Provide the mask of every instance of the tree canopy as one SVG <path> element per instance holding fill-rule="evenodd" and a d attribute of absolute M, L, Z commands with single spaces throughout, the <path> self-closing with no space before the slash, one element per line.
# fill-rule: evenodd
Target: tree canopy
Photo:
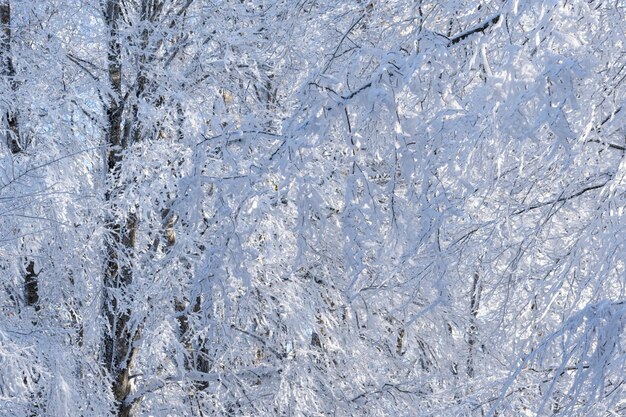
<path fill-rule="evenodd" d="M 343 0 L 0 0 L 0 416 L 423 416 L 618 416 L 626 413 L 626 3 L 622 0 Z"/>

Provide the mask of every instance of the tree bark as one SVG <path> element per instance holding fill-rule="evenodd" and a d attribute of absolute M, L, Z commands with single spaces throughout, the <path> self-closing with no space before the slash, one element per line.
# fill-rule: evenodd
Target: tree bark
<path fill-rule="evenodd" d="M 474 359 L 476 347 L 478 340 L 478 331 L 477 316 L 480 304 L 481 287 L 480 282 L 480 278 L 478 272 L 475 272 L 473 276 L 470 297 L 470 307 L 469 326 L 467 338 L 468 348 L 467 371 L 467 375 L 469 378 L 473 378 L 475 374 L 475 363 Z"/>
<path fill-rule="evenodd" d="M 133 364 L 134 349 L 132 345 L 138 336 L 138 330 L 131 327 L 130 320 L 132 313 L 128 291 L 133 279 L 132 268 L 128 261 L 134 249 L 137 218 L 133 213 L 127 213 L 124 219 L 112 213 L 107 219 L 106 257 L 104 275 L 104 289 L 103 312 L 107 325 L 104 332 L 103 343 L 103 360 L 105 368 L 113 378 L 112 389 L 117 405 L 117 416 L 122 417 L 129 417 L 133 415 L 133 403 L 129 401 L 131 390 L 130 372 Z M 118 28 L 121 17 L 121 0 L 106 0 L 104 14 L 109 33 L 108 48 L 108 76 L 112 91 L 107 108 L 107 121 L 106 144 L 108 149 L 107 160 L 108 174 L 110 182 L 104 198 L 110 207 L 114 208 L 118 191 L 123 149 L 126 144 L 122 142 L 122 118 L 123 110 L 121 49 Z"/>
<path fill-rule="evenodd" d="M 0 41 L 1 67 L 0 71 L 3 77 L 7 78 L 11 88 L 11 92 L 14 96 L 18 87 L 15 79 L 15 69 L 12 56 L 12 50 L 11 7 L 9 0 L 3 0 L 0 4 L 0 15 L 1 37 Z M 38 275 L 35 271 L 35 264 L 33 260 L 25 259 L 24 288 L 24 297 L 26 305 L 34 307 L 38 310 L 39 293 L 38 292 Z M 5 114 L 6 125 L 4 129 L 6 133 L 6 142 L 12 154 L 17 154 L 23 151 L 17 114 L 18 112 L 14 109 L 9 108 Z M 15 101 L 12 96 L 10 101 Z"/>
<path fill-rule="evenodd" d="M 35 262 L 32 260 L 28 261 L 27 259 L 25 267 L 26 275 L 25 273 L 24 291 L 25 301 L 27 306 L 31 306 L 35 308 L 35 310 L 39 310 L 39 306 L 38 277 L 38 273 L 35 273 Z"/>
<path fill-rule="evenodd" d="M 0 52 L 2 55 L 2 66 L 1 71 L 3 76 L 7 78 L 14 94 L 17 89 L 17 85 L 15 79 L 15 70 L 12 57 L 11 38 L 12 38 L 11 21 L 11 9 L 9 0 L 3 0 L 0 4 L 0 23 L 1 29 Z M 6 132 L 6 142 L 13 155 L 22 151 L 18 120 L 17 114 L 9 108 L 5 114 L 7 127 Z"/>

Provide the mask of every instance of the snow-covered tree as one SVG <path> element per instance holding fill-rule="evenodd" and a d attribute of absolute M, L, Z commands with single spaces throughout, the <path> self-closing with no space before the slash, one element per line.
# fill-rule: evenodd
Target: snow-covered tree
<path fill-rule="evenodd" d="M 434 1 L 144 0 L 47 0 L 38 2 L 4 0 L 0 2 L 0 137 L 0 416 L 338 415 L 475 416 L 517 415 L 594 416 L 621 415 L 625 409 L 625 223 L 626 72 L 623 1 L 581 0 Z"/>

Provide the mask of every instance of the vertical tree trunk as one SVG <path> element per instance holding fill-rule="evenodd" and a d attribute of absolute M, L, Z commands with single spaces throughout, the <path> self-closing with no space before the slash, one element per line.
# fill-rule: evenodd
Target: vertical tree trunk
<path fill-rule="evenodd" d="M 104 290 L 103 311 L 107 326 L 104 332 L 104 366 L 113 378 L 112 391 L 118 407 L 117 413 L 118 417 L 128 417 L 132 415 L 133 405 L 130 400 L 131 385 L 130 378 L 134 351 L 132 344 L 138 335 L 136 330 L 130 328 L 131 309 L 128 291 L 132 281 L 132 268 L 128 261 L 131 256 L 134 246 L 137 216 L 129 213 L 122 219 L 111 213 L 107 219 L 106 258 L 104 277 Z M 122 161 L 123 139 L 121 130 L 124 105 L 122 93 L 122 78 L 121 49 L 118 28 L 121 17 L 121 0 L 107 0 L 104 13 L 109 32 L 108 51 L 108 73 L 110 85 L 113 92 L 109 101 L 107 111 L 107 124 L 106 144 L 108 148 L 107 165 L 110 182 L 104 198 L 114 208 Z"/>
<path fill-rule="evenodd" d="M 0 48 L 0 52 L 2 56 L 1 71 L 2 75 L 7 78 L 13 92 L 17 90 L 17 85 L 15 81 L 15 70 L 12 58 L 11 39 L 12 35 L 11 26 L 11 9 L 9 0 L 3 0 L 0 4 L 0 24 L 2 29 L 1 33 Z M 20 137 L 18 120 L 17 116 L 12 109 L 8 109 L 5 113 L 7 128 L 5 128 L 6 136 L 6 143 L 13 154 L 19 153 L 22 149 Z"/>
<path fill-rule="evenodd" d="M 26 305 L 34 307 L 37 310 L 39 310 L 38 273 L 35 272 L 35 263 L 33 260 L 27 261 L 26 260 L 25 271 L 24 294 Z"/>
<path fill-rule="evenodd" d="M 1 28 L 0 39 L 0 44 L 1 66 L 0 71 L 3 77 L 7 78 L 13 94 L 17 91 L 17 84 L 15 80 L 15 68 L 13 63 L 11 41 L 12 37 L 11 20 L 11 8 L 9 0 L 2 0 L 0 4 L 0 24 Z M 16 109 L 8 108 L 4 115 L 6 124 L 3 128 L 6 143 L 13 155 L 23 152 L 17 113 Z M 38 275 L 35 271 L 35 262 L 26 258 L 24 261 L 24 297 L 26 305 L 38 308 L 39 295 L 38 290 Z M 14 96 L 10 98 L 9 102 L 14 101 Z"/>
<path fill-rule="evenodd" d="M 18 87 L 15 77 L 16 73 L 12 55 L 12 28 L 11 5 L 10 0 L 0 0 L 0 73 L 10 87 L 10 93 L 2 99 L 10 104 L 2 116 L 2 129 L 5 142 L 10 151 L 14 155 L 22 153 L 24 144 L 20 132 L 18 118 L 18 112 L 14 105 L 17 101 L 15 97 Z M 38 275 L 35 271 L 35 261 L 25 257 L 19 261 L 23 261 L 21 270 L 24 279 L 23 292 L 24 304 L 39 311 L 39 286 Z M 31 416 L 35 416 L 45 412 L 42 400 L 42 390 L 37 386 L 41 376 L 32 379 L 35 385 L 31 394 Z M 24 250 L 26 245 L 22 238 L 21 246 Z M 37 320 L 33 318 L 32 324 L 37 325 Z"/>
<path fill-rule="evenodd" d="M 475 365 L 474 358 L 476 346 L 478 342 L 477 337 L 478 330 L 477 319 L 478 310 L 479 310 L 481 290 L 479 274 L 476 271 L 473 276 L 470 297 L 470 309 L 469 326 L 467 339 L 468 345 L 467 374 L 468 378 L 473 378 L 475 374 Z"/>

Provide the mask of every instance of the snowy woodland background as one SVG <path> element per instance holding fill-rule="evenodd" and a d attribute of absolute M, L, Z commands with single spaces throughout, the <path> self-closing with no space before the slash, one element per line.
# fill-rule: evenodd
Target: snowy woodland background
<path fill-rule="evenodd" d="M 149 416 L 626 416 L 626 1 L 615 0 L 0 0 L 0 416 Z"/>

